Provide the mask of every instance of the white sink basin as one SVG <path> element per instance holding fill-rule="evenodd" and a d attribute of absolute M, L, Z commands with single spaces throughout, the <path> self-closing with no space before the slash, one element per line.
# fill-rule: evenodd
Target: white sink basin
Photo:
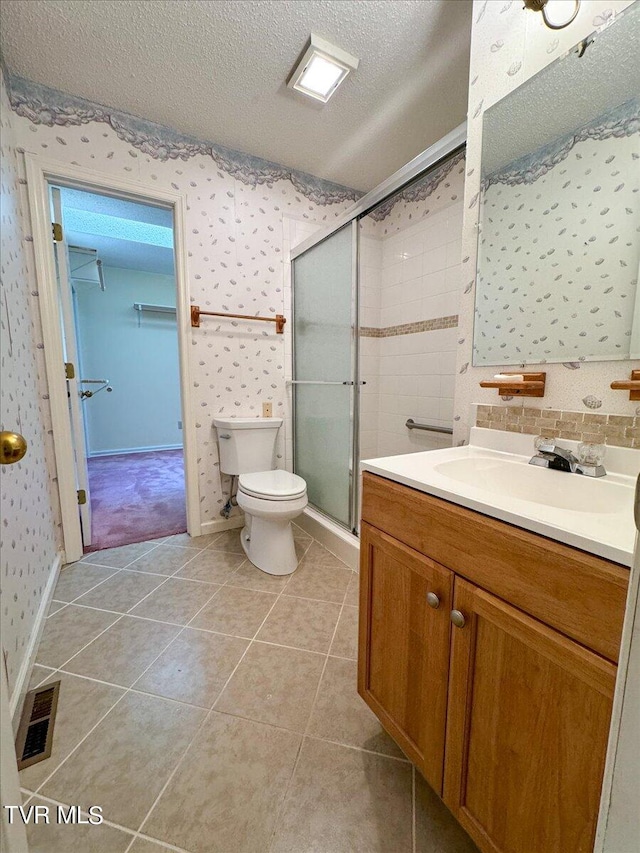
<path fill-rule="evenodd" d="M 629 490 L 627 486 L 612 482 L 604 478 L 599 482 L 581 475 L 530 466 L 519 461 L 507 461 L 478 457 L 446 461 L 434 465 L 434 471 L 454 480 L 495 494 L 575 512 L 606 514 L 615 514 L 625 510 L 628 505 Z"/>
<path fill-rule="evenodd" d="M 474 428 L 469 446 L 451 448 L 362 461 L 362 469 L 452 502 L 628 566 L 632 564 L 636 532 L 633 517 L 634 481 L 640 472 L 640 451 L 623 448 L 609 448 L 605 458 L 606 476 L 597 478 L 528 465 L 534 451 L 532 436 Z M 575 451 L 578 443 L 567 441 L 559 444 Z"/>

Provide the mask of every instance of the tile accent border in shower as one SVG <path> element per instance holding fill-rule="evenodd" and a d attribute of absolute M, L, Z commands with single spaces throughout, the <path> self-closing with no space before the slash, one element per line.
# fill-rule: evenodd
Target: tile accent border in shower
<path fill-rule="evenodd" d="M 495 429 L 535 435 L 541 434 L 547 437 L 606 444 L 612 446 L 640 448 L 640 417 L 600 414 L 535 408 L 524 406 L 479 405 L 477 409 L 476 426 L 491 429 Z"/>
<path fill-rule="evenodd" d="M 360 328 L 360 337 L 380 338 L 411 334 L 421 332 L 453 328 L 458 327 L 458 314 L 449 316 L 419 321 L 411 323 L 380 328 L 364 326 Z"/>

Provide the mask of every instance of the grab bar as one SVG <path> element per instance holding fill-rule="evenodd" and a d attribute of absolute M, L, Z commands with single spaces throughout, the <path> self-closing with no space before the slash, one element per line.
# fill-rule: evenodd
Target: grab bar
<path fill-rule="evenodd" d="M 453 433 L 453 428 L 439 426 L 416 423 L 411 417 L 406 422 L 405 426 L 410 430 L 416 429 L 421 430 L 452 435 Z"/>

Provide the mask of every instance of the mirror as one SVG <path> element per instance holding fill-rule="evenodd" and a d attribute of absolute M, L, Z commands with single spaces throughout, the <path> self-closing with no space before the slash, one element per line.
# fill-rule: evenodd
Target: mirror
<path fill-rule="evenodd" d="M 637 59 L 637 35 L 640 25 L 640 4 L 634 4 L 607 29 L 588 38 L 486 111 L 483 118 L 482 182 L 474 334 L 474 366 L 640 358 L 640 298 L 636 298 L 640 257 L 640 64 Z"/>

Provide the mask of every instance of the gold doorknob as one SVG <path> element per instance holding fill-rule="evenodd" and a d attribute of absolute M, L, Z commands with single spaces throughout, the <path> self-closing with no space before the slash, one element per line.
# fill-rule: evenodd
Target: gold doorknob
<path fill-rule="evenodd" d="M 0 434 L 0 465 L 12 464 L 20 461 L 24 456 L 27 450 L 27 443 L 24 437 L 17 433 L 3 430 Z"/>

